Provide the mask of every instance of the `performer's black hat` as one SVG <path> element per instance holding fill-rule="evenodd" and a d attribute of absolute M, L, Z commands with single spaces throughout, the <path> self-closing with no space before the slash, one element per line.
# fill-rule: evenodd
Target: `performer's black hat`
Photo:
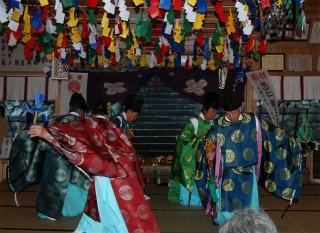
<path fill-rule="evenodd" d="M 233 111 L 241 107 L 242 105 L 242 97 L 237 94 L 236 92 L 232 91 L 225 93 L 224 97 L 223 106 L 224 111 Z"/>
<path fill-rule="evenodd" d="M 220 102 L 220 98 L 219 94 L 218 94 L 215 92 L 208 92 L 205 97 L 203 104 L 203 109 L 205 110 L 209 110 L 207 109 L 212 108 L 216 110 L 219 110 L 221 106 Z"/>
<path fill-rule="evenodd" d="M 134 111 L 132 112 L 136 112 L 140 113 L 141 111 L 142 106 L 144 102 L 144 101 L 140 96 L 132 94 L 129 94 L 123 104 L 124 105 L 124 109 L 125 111 L 130 110 Z"/>
<path fill-rule="evenodd" d="M 86 111 L 87 109 L 87 105 L 86 101 L 81 94 L 80 94 L 76 92 L 72 94 L 69 104 L 70 106 L 81 109 L 81 110 Z"/>

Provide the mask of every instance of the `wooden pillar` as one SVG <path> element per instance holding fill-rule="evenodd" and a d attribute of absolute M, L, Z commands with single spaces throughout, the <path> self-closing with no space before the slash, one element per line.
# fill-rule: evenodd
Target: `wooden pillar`
<path fill-rule="evenodd" d="M 257 110 L 256 106 L 256 102 L 253 97 L 254 95 L 254 89 L 250 81 L 248 81 L 246 82 L 245 93 L 244 99 L 245 101 L 245 105 L 244 112 L 248 112 L 255 113 L 256 115 Z"/>
<path fill-rule="evenodd" d="M 306 158 L 306 176 L 308 183 L 312 183 L 314 177 L 313 176 L 313 152 L 312 150 L 308 152 L 307 151 Z"/>

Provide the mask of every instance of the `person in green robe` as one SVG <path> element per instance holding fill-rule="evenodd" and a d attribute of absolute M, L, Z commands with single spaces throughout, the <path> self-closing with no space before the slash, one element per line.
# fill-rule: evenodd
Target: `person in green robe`
<path fill-rule="evenodd" d="M 51 220 L 54 220 L 62 216 L 71 217 L 82 214 L 87 197 L 87 191 L 90 185 L 90 181 L 74 166 L 65 159 L 48 143 L 39 139 L 31 139 L 28 135 L 26 130 L 16 137 L 13 143 L 9 159 L 9 183 L 11 188 L 16 195 L 23 190 L 30 184 L 40 183 L 36 203 L 36 208 L 38 212 L 38 217 Z M 78 93 L 74 93 L 71 97 L 69 104 L 69 114 L 57 117 L 50 123 L 66 123 L 76 121 L 85 117 L 85 113 L 87 106 L 85 99 Z M 18 206 L 17 198 L 15 198 L 16 202 Z"/>
<path fill-rule="evenodd" d="M 176 153 L 174 157 L 171 172 L 171 180 L 169 183 L 169 190 L 168 197 L 169 201 L 182 204 L 182 205 L 205 206 L 206 202 L 210 195 L 210 191 L 208 189 L 207 180 L 209 176 L 209 163 L 204 149 L 205 145 L 205 138 L 210 129 L 213 127 L 213 121 L 220 107 L 220 98 L 218 94 L 210 91 L 205 97 L 201 113 L 196 117 L 189 119 L 177 137 L 176 146 Z"/>
<path fill-rule="evenodd" d="M 258 180 L 264 186 L 267 191 L 283 199 L 289 200 L 291 205 L 293 200 L 299 197 L 302 184 L 303 176 L 301 148 L 296 139 L 287 135 L 285 131 L 263 120 L 259 120 L 254 114 L 241 113 L 242 100 L 234 92 L 224 96 L 223 107 L 225 115 L 219 118 L 215 128 L 210 132 L 208 137 L 215 142 L 216 146 L 214 162 L 214 173 L 217 199 L 212 207 L 212 212 L 215 224 L 222 224 L 232 216 L 235 210 L 244 208 L 248 208 L 259 211 Z"/>

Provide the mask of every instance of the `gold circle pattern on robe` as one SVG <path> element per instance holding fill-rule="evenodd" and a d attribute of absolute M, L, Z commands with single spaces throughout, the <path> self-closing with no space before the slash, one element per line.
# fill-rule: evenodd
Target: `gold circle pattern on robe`
<path fill-rule="evenodd" d="M 254 141 L 258 140 L 257 139 L 257 131 L 255 128 L 251 130 L 251 139 Z"/>
<path fill-rule="evenodd" d="M 247 124 L 251 122 L 251 116 L 249 114 L 243 113 L 242 112 L 243 120 L 242 118 L 242 123 Z"/>
<path fill-rule="evenodd" d="M 233 150 L 229 149 L 226 149 L 226 163 L 232 163 L 235 159 L 235 152 L 234 154 Z"/>
<path fill-rule="evenodd" d="M 218 124 L 222 126 L 223 127 L 227 127 L 231 125 L 231 122 L 226 120 L 225 117 L 220 117 L 218 120 Z"/>
<path fill-rule="evenodd" d="M 232 168 L 232 171 L 237 174 L 242 174 L 244 170 L 244 168 L 242 167 L 234 167 L 236 168 Z"/>
<path fill-rule="evenodd" d="M 280 176 L 281 180 L 289 180 L 291 176 L 291 173 L 289 169 L 287 168 L 282 168 L 280 172 Z"/>
<path fill-rule="evenodd" d="M 288 200 L 290 200 L 292 197 L 293 193 L 293 189 L 291 188 L 285 188 L 282 192 L 282 198 Z"/>
<path fill-rule="evenodd" d="M 248 195 L 249 194 L 251 190 L 251 186 L 250 182 L 246 181 L 245 181 L 243 182 L 242 182 L 241 186 L 242 192 L 246 195 Z"/>
<path fill-rule="evenodd" d="M 267 131 L 269 127 L 267 122 L 263 120 L 262 119 L 262 124 L 261 124 L 263 128 Z"/>
<path fill-rule="evenodd" d="M 286 159 L 287 155 L 287 150 L 285 148 L 281 147 L 279 147 L 276 152 L 276 155 L 278 160 L 282 160 Z"/>
<path fill-rule="evenodd" d="M 275 129 L 275 133 L 276 137 L 275 135 L 276 140 L 280 141 L 283 140 L 283 139 L 285 135 L 285 131 L 279 128 L 277 128 Z"/>
<path fill-rule="evenodd" d="M 242 205 L 241 201 L 237 198 L 233 198 L 232 201 L 232 205 L 233 209 L 239 209 L 243 206 Z"/>
<path fill-rule="evenodd" d="M 231 138 L 232 142 L 236 143 L 240 143 L 242 142 L 244 138 L 244 134 L 239 130 L 234 130 L 231 135 Z"/>
<path fill-rule="evenodd" d="M 268 172 L 266 173 L 271 174 L 273 171 L 275 167 L 275 165 L 270 161 L 265 161 L 264 164 L 264 168 L 265 172 Z"/>
<path fill-rule="evenodd" d="M 228 192 L 232 192 L 234 190 L 235 186 L 235 184 L 233 180 L 231 179 L 225 179 L 222 184 L 222 187 L 224 191 Z"/>
<path fill-rule="evenodd" d="M 299 166 L 301 166 L 302 162 L 302 155 L 303 154 L 299 153 L 294 157 L 293 161 L 294 165 L 298 167 Z"/>
<path fill-rule="evenodd" d="M 253 159 L 254 157 L 254 152 L 252 148 L 245 148 L 243 151 L 243 158 L 247 161 L 249 161 Z"/>
<path fill-rule="evenodd" d="M 225 143 L 225 138 L 223 134 L 219 133 L 217 133 L 217 141 L 219 142 L 220 146 L 223 146 Z"/>
<path fill-rule="evenodd" d="M 272 152 L 272 143 L 268 140 L 264 140 L 263 145 L 265 150 L 270 153 Z"/>
<path fill-rule="evenodd" d="M 269 179 L 265 181 L 265 185 L 266 189 L 270 192 L 274 192 L 276 190 L 276 186 L 275 182 L 270 179 Z"/>

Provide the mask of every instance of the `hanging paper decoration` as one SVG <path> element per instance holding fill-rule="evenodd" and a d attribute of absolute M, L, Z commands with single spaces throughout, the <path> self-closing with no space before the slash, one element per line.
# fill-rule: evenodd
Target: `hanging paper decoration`
<path fill-rule="evenodd" d="M 210 52 L 209 40 L 208 37 L 205 41 L 204 48 L 204 57 L 208 60 L 209 60 L 211 55 Z"/>
<path fill-rule="evenodd" d="M 285 22 L 296 23 L 294 26 L 297 31 L 304 31 L 306 26 L 306 19 L 302 8 L 303 0 L 262 0 L 257 2 L 253 0 L 235 0 L 235 7 L 238 15 L 234 19 L 230 7 L 228 17 L 224 13 L 223 1 L 213 1 L 218 19 L 215 30 L 212 35 L 211 41 L 204 37 L 203 28 L 207 11 L 207 0 L 188 0 L 184 2 L 183 22 L 181 26 L 179 16 L 174 14 L 174 10 L 180 11 L 182 7 L 182 0 L 147 0 L 149 18 L 144 18 L 143 11 L 135 14 L 136 20 L 129 23 L 130 15 L 125 0 L 117 0 L 113 3 L 109 0 L 103 0 L 103 14 L 98 13 L 99 0 L 87 0 L 87 13 L 78 15 L 78 5 L 78 0 L 55 0 L 54 8 L 55 12 L 54 19 L 49 18 L 50 0 L 40 0 L 34 5 L 25 6 L 18 1 L 9 0 L 5 3 L 0 0 L 0 31 L 3 31 L 6 43 L 10 46 L 14 46 L 19 42 L 24 43 L 24 54 L 27 59 L 39 59 L 42 52 L 48 60 L 52 59 L 52 54 L 64 64 L 73 62 L 73 57 L 79 57 L 83 66 L 88 64 L 91 68 L 102 62 L 104 67 L 120 67 L 122 63 L 130 68 L 139 67 L 146 67 L 152 59 L 147 60 L 145 51 L 141 52 L 142 47 L 149 49 L 149 45 L 141 43 L 150 43 L 152 39 L 160 36 L 161 40 L 156 44 L 153 63 L 149 66 L 154 67 L 156 58 L 159 66 L 173 68 L 181 67 L 181 55 L 186 52 L 185 41 L 195 35 L 194 55 L 192 61 L 194 68 L 215 70 L 217 66 L 230 68 L 231 65 L 240 69 L 242 58 L 257 59 L 266 51 L 266 37 L 268 33 L 276 33 L 282 30 Z M 126 44 L 126 51 L 120 52 L 119 43 L 122 39 Z M 156 29 L 161 25 L 156 21 L 150 19 L 163 19 L 161 33 Z M 258 3 L 263 8 L 262 17 L 260 22 L 258 11 Z M 144 0 L 133 0 L 135 7 L 144 4 Z M 261 34 L 256 33 L 259 28 L 263 29 Z M 221 31 L 220 23 L 226 24 Z M 79 25 L 78 16 L 81 20 Z"/>
<path fill-rule="evenodd" d="M 179 24 L 179 20 L 176 20 L 174 31 L 174 41 L 177 43 L 181 43 L 182 39 L 181 30 L 181 28 Z"/>
<path fill-rule="evenodd" d="M 45 22 L 49 17 L 49 13 L 48 6 L 43 6 L 45 7 L 41 7 L 42 14 L 41 21 L 41 22 Z"/>
<path fill-rule="evenodd" d="M 222 34 L 219 22 L 217 20 L 216 27 L 216 28 L 212 36 L 212 41 L 211 39 L 212 45 L 216 46 L 220 45 L 220 38 Z"/>
<path fill-rule="evenodd" d="M 95 14 L 94 13 L 94 9 L 88 9 L 88 23 L 92 24 L 96 24 L 97 20 Z"/>
<path fill-rule="evenodd" d="M 150 20 L 143 20 L 142 15 L 142 11 L 141 9 L 138 15 L 136 24 L 135 33 L 137 37 L 144 37 L 147 43 L 151 42 L 152 28 L 152 24 Z"/>
<path fill-rule="evenodd" d="M 227 30 L 227 34 L 229 35 L 235 32 L 236 32 L 235 26 L 234 24 L 232 12 L 230 7 L 229 9 L 229 13 L 228 20 L 226 23 Z"/>
<path fill-rule="evenodd" d="M 262 9 L 264 9 L 270 7 L 270 0 L 260 0 L 260 2 Z"/>
<path fill-rule="evenodd" d="M 44 26 L 41 21 L 42 13 L 40 9 L 38 7 L 35 11 L 34 15 L 31 21 L 31 24 L 32 28 L 33 28 L 39 31 L 44 28 Z"/>
<path fill-rule="evenodd" d="M 160 17 L 161 14 L 159 8 L 158 9 L 159 0 L 151 0 L 150 5 L 148 8 L 148 13 L 151 19 L 155 19 Z"/>
<path fill-rule="evenodd" d="M 78 19 L 75 18 L 75 8 L 73 7 L 71 7 L 69 11 L 69 22 L 68 20 L 67 24 L 70 28 L 75 27 L 76 27 L 78 23 Z"/>
<path fill-rule="evenodd" d="M 227 18 L 225 14 L 224 13 L 222 6 L 222 3 L 219 1 L 218 1 L 215 6 L 215 9 L 219 19 L 219 21 L 225 24 L 227 22 Z"/>
<path fill-rule="evenodd" d="M 127 6 L 126 5 L 125 0 L 120 0 L 118 1 L 118 5 L 119 11 L 120 11 L 119 16 L 121 19 L 121 20 L 126 21 L 128 21 L 130 16 L 130 12 L 127 10 Z"/>
<path fill-rule="evenodd" d="M 207 68 L 207 60 L 206 59 L 202 59 L 202 62 L 200 62 L 201 66 L 200 64 L 201 70 L 206 70 Z"/>
<path fill-rule="evenodd" d="M 173 10 L 178 11 L 180 11 L 182 7 L 182 0 L 172 0 L 172 4 Z"/>
<path fill-rule="evenodd" d="M 187 20 L 186 15 L 187 14 L 184 14 L 183 25 L 183 30 L 186 34 L 192 32 L 192 24 Z"/>
<path fill-rule="evenodd" d="M 253 36 L 250 36 L 250 38 L 245 47 L 247 53 L 248 51 L 249 53 L 253 51 L 254 45 L 254 40 Z"/>
<path fill-rule="evenodd" d="M 82 29 L 81 36 L 83 40 L 86 40 L 88 38 L 89 34 L 88 24 L 87 17 L 84 15 L 82 15 Z"/>
<path fill-rule="evenodd" d="M 148 65 L 149 63 L 149 68 L 154 68 L 154 67 L 156 63 L 156 58 L 153 51 L 151 51 L 150 59 Z"/>
<path fill-rule="evenodd" d="M 24 26 L 23 30 L 25 35 L 29 35 L 31 39 L 30 30 L 31 32 L 31 20 L 30 22 L 31 17 L 30 17 L 28 9 L 29 9 L 27 5 L 24 10 L 23 21 L 24 19 Z M 28 41 L 23 42 L 25 43 Z"/>
<path fill-rule="evenodd" d="M 9 18 L 8 20 L 9 16 L 7 12 L 7 7 L 5 3 L 4 4 L 3 0 L 0 0 L 0 21 L 1 25 L 5 23 L 9 20 Z"/>
<path fill-rule="evenodd" d="M 197 10 L 197 12 L 204 14 L 208 13 L 207 12 L 207 1 L 205 0 L 197 0 L 196 6 Z"/>
<path fill-rule="evenodd" d="M 217 69 L 217 66 L 216 66 L 213 54 L 212 55 L 211 53 L 210 58 L 207 65 L 208 69 L 213 71 Z"/>
<path fill-rule="evenodd" d="M 204 18 L 205 20 L 205 14 L 197 13 L 196 15 L 196 19 L 194 23 L 193 24 L 193 29 L 198 30 L 202 29 Z"/>
<path fill-rule="evenodd" d="M 167 11 L 171 8 L 171 0 L 160 0 L 159 4 L 159 8 L 163 9 Z"/>
<path fill-rule="evenodd" d="M 190 60 L 188 55 L 185 63 L 185 68 L 188 69 L 189 69 L 189 66 Z"/>
<path fill-rule="evenodd" d="M 136 7 L 137 6 L 144 4 L 144 0 L 133 0 L 133 1 Z"/>
<path fill-rule="evenodd" d="M 260 39 L 258 47 L 258 50 L 260 54 L 265 54 L 266 50 L 266 39 Z"/>
<path fill-rule="evenodd" d="M 194 6 L 195 6 L 195 5 L 197 1 L 198 0 L 188 0 L 186 1 L 189 5 Z"/>
<path fill-rule="evenodd" d="M 197 37 L 195 42 L 196 42 L 199 47 L 203 48 L 204 46 L 204 41 L 203 34 L 201 30 L 200 30 L 198 31 L 197 32 Z"/>
<path fill-rule="evenodd" d="M 143 53 L 140 59 L 140 66 L 141 68 L 145 68 L 147 65 L 147 58 L 145 54 L 146 53 Z"/>
<path fill-rule="evenodd" d="M 136 21 L 137 19 L 136 24 L 135 32 L 137 37 L 143 37 L 141 36 L 145 35 L 146 32 L 144 26 L 142 15 L 142 11 L 141 9 L 137 16 Z"/>

